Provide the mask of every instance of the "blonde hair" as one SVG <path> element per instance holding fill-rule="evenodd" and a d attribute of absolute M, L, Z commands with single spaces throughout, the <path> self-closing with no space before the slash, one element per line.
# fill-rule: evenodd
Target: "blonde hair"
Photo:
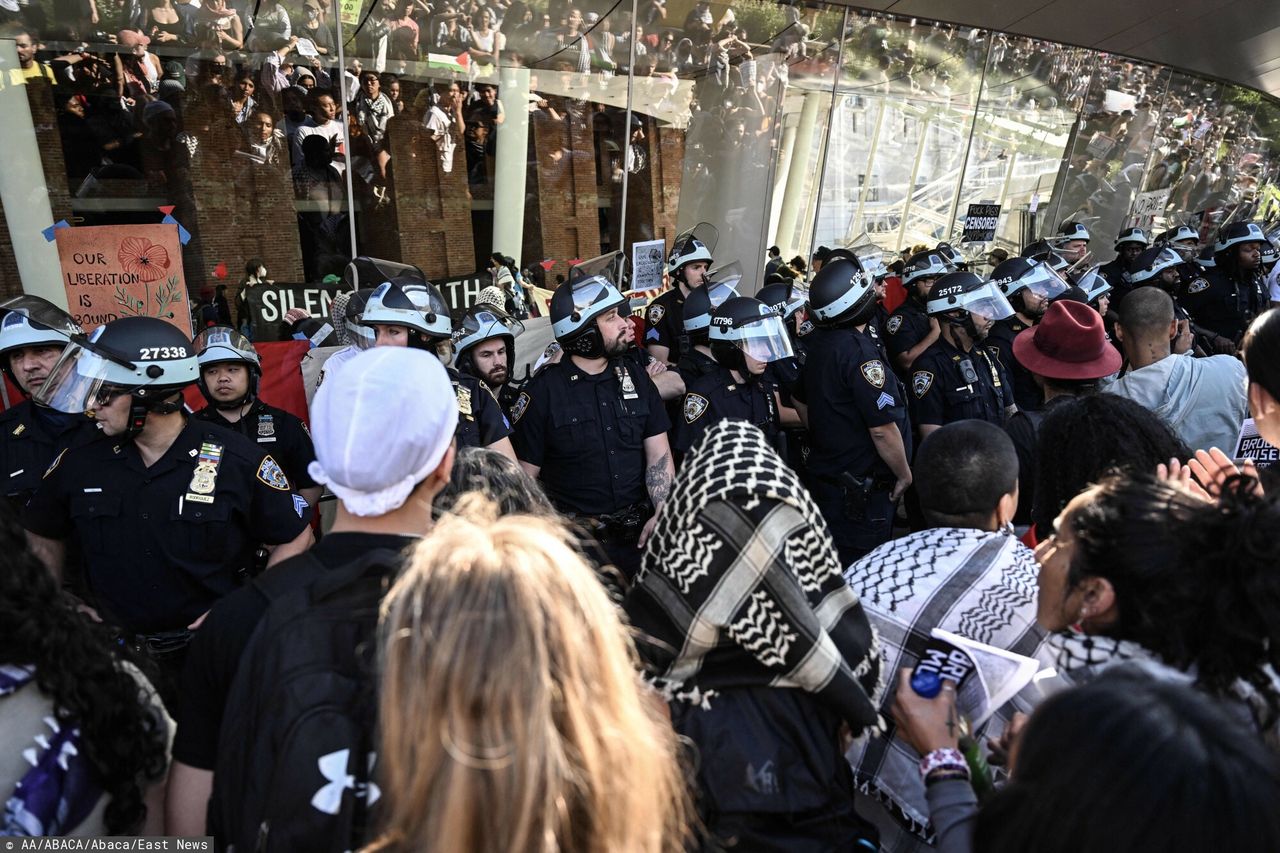
<path fill-rule="evenodd" d="M 383 834 L 369 849 L 505 853 L 571 851 L 656 853 L 683 849 L 689 810 L 673 732 L 659 705 L 642 687 L 628 633 L 594 573 L 569 543 L 569 534 L 557 521 L 525 515 L 497 518 L 493 504 L 470 495 L 416 549 L 407 568 L 383 602 L 380 627 L 382 664 L 380 776 Z"/>

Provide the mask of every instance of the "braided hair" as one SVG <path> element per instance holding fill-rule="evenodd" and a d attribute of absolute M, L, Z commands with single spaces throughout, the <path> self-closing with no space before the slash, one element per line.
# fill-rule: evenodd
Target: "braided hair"
<path fill-rule="evenodd" d="M 105 625 L 94 623 L 76 610 L 76 602 L 62 591 L 55 579 L 28 548 L 25 532 L 7 504 L 0 504 L 0 553 L 8 555 L 0 575 L 0 636 L 6 638 L 0 651 L 0 663 L 35 666 L 34 682 L 52 701 L 58 721 L 80 728 L 81 747 L 96 780 L 109 797 L 104 816 L 107 833 L 115 835 L 137 832 L 146 816 L 145 785 L 162 778 L 167 768 L 167 732 L 138 679 L 123 666 L 125 654 Z"/>

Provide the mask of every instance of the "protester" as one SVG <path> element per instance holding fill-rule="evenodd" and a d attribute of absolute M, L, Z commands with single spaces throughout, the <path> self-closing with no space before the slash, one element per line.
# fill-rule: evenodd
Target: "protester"
<path fill-rule="evenodd" d="M 163 799 L 173 725 L 156 691 L 108 626 L 90 620 L 27 547 L 23 531 L 11 509 L 0 503 L 0 549 L 6 556 L 0 578 L 0 737 L 0 790 L 6 798 L 0 836 L 106 836 L 163 834 Z"/>
<path fill-rule="evenodd" d="M 441 520 L 432 535 L 415 548 L 407 568 L 382 605 L 381 631 L 382 835 L 367 849 L 418 851 L 646 851 L 672 853 L 685 849 L 686 795 L 678 763 L 675 733 L 635 675 L 633 645 L 613 606 L 583 558 L 566 544 L 567 530 L 541 516 L 499 516 L 496 505 L 466 497 L 455 514 Z"/>
<path fill-rule="evenodd" d="M 273 768 L 278 757 L 270 750 L 254 753 L 252 734 L 243 716 L 261 725 L 286 717 L 290 709 L 276 706 L 269 717 L 256 717 L 252 703 L 235 704 L 234 683 L 259 690 L 252 698 L 268 701 L 268 687 L 238 672 L 257 642 L 258 658 L 269 637 L 254 639 L 257 626 L 288 605 L 288 590 L 305 590 L 327 578 L 341 578 L 355 569 L 389 577 L 399 569 L 400 553 L 431 528 L 431 500 L 444 486 L 452 466 L 452 439 L 458 416 L 452 389 L 443 367 L 430 352 L 389 346 L 358 354 L 318 390 L 311 409 L 316 458 L 309 473 L 339 497 L 340 505 L 333 526 L 312 551 L 274 569 L 259 581 L 236 592 L 210 614 L 192 646 L 183 677 L 174 770 L 167 804 L 169 832 L 198 836 L 211 831 L 227 841 L 240 840 L 243 824 L 225 816 L 266 805 L 249 790 L 249 785 L 270 783 L 267 778 L 221 776 L 243 770 L 239 762 L 262 762 Z M 315 653 L 331 652 L 336 657 L 324 665 L 354 667 L 353 678 L 371 680 L 373 672 L 347 660 L 358 651 L 353 647 L 335 651 L 320 643 Z M 292 825 L 284 820 L 275 832 L 309 849 L 323 849 L 302 842 L 311 823 Z M 205 824 L 211 791 L 220 790 L 212 806 L 221 819 L 214 827 Z M 356 617 L 372 637 L 374 612 L 356 610 Z M 372 708 L 358 709 L 359 721 L 372 726 Z M 336 849 L 350 849 L 351 839 L 334 837 L 325 841 L 345 845 Z M 239 747 L 227 748 L 227 733 L 233 733 Z M 304 801 L 299 815 L 312 816 Z M 311 753 L 307 766 L 315 768 L 316 755 Z M 284 795 L 277 790 L 273 803 L 280 804 Z M 398 424 L 396 431 L 387 432 L 385 423 Z"/>
<path fill-rule="evenodd" d="M 1193 853 L 1207 849 L 1271 849 L 1280 844 L 1280 818 L 1272 805 L 1280 795 L 1280 771 L 1273 753 L 1258 749 L 1254 738 L 1218 706 L 1184 686 L 1153 679 L 1140 671 L 1120 670 L 1048 700 L 1034 713 L 1017 745 L 1013 781 L 978 809 L 973 790 L 962 772 L 939 769 L 926 783 L 940 853 L 1103 853 L 1144 850 Z M 954 690 L 945 689 L 932 701 L 913 695 L 903 670 L 894 715 L 904 736 L 923 753 L 954 747 Z"/>
<path fill-rule="evenodd" d="M 742 849 L 854 849 L 874 843 L 874 830 L 855 812 L 851 771 L 841 752 L 840 733 L 845 726 L 855 734 L 877 725 L 875 698 L 881 663 L 878 641 L 854 593 L 844 582 L 827 527 L 811 498 L 753 425 L 728 419 L 709 427 L 686 461 L 662 510 L 625 608 L 642 637 L 641 650 L 650 680 L 669 701 L 674 729 L 696 746 L 698 805 L 711 849 L 734 838 Z"/>

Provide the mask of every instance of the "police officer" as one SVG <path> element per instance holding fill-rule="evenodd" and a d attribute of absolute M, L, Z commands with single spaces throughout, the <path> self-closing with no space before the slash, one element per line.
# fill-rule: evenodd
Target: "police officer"
<path fill-rule="evenodd" d="M 1053 239 L 1053 244 L 1056 250 L 1071 264 L 1078 264 L 1084 260 L 1088 252 L 1088 246 L 1091 239 L 1090 233 L 1083 224 L 1067 221 L 1061 226 L 1058 233 Z"/>
<path fill-rule="evenodd" d="M 701 377 L 719 372 L 720 366 L 709 345 L 709 334 L 714 310 L 727 300 L 740 295 L 741 275 L 732 275 L 705 281 L 703 286 L 690 292 L 682 307 L 682 324 L 685 346 L 677 367 L 686 387 L 686 394 L 691 382 Z"/>
<path fill-rule="evenodd" d="M 629 305 L 610 276 L 603 272 L 575 274 L 576 266 L 568 282 L 560 286 L 550 299 L 549 313 L 554 335 L 565 351 L 565 358 L 547 366 L 521 391 L 512 412 L 518 456 L 527 473 L 539 479 L 555 508 L 580 521 L 598 540 L 610 561 L 629 579 L 639 570 L 640 549 L 651 533 L 658 508 L 668 497 L 675 472 L 667 436 L 671 424 L 658 391 L 644 369 L 624 355 L 629 347 Z"/>
<path fill-rule="evenodd" d="M 70 344 L 36 397 L 59 411 L 91 414 L 106 439 L 63 451 L 55 458 L 22 518 L 35 549 L 55 574 L 61 573 L 66 542 L 75 538 L 83 552 L 89 588 L 100 613 L 159 662 L 166 676 L 176 674 L 192 630 L 216 600 L 235 589 L 251 565 L 255 549 L 261 544 L 271 549 L 270 565 L 304 550 L 311 544 L 311 507 L 293 487 L 273 456 L 235 432 L 185 415 L 182 390 L 197 381 L 199 369 L 192 342 L 173 326 L 155 317 L 127 317 L 98 328 L 89 339 Z"/>
<path fill-rule="evenodd" d="M 524 331 L 523 323 L 500 308 L 485 304 L 477 304 L 468 309 L 459 322 L 453 337 L 454 361 L 459 373 L 477 378 L 497 400 L 504 412 L 508 414 L 518 395 L 518 390 L 512 381 L 515 356 L 515 338 Z"/>
<path fill-rule="evenodd" d="M 1261 252 L 1268 241 L 1260 227 L 1254 222 L 1237 222 L 1223 227 L 1214 246 L 1214 266 L 1207 270 L 1203 278 L 1192 282 L 1184 289 L 1182 303 L 1197 325 L 1214 333 L 1212 347 L 1215 352 L 1234 354 L 1244 331 L 1255 317 L 1270 306 L 1261 271 Z"/>
<path fill-rule="evenodd" d="M 1013 308 L 998 287 L 974 274 L 957 272 L 944 277 L 937 282 L 928 305 L 929 316 L 938 318 L 942 328 L 940 339 L 916 361 L 912 374 L 913 418 L 922 440 L 939 427 L 955 421 L 974 418 L 1000 425 L 1016 409 L 1006 371 L 998 359 L 992 358 L 982 344 L 996 321 L 1013 316 Z"/>
<path fill-rule="evenodd" d="M 1016 257 L 1005 261 L 993 269 L 991 282 L 1002 291 L 1014 310 L 1013 316 L 997 321 L 991 328 L 985 343 L 988 353 L 998 359 L 1013 381 L 1014 399 L 1019 409 L 1029 411 L 1039 409 L 1042 402 L 1042 391 L 1031 371 L 1017 361 L 1013 348 L 1013 341 L 1019 333 L 1037 324 L 1043 317 L 1051 301 L 1067 290 L 1067 283 L 1047 265 L 1027 258 Z"/>
<path fill-rule="evenodd" d="M 357 338 L 357 346 L 404 346 L 427 350 L 440 355 L 441 347 L 452 341 L 452 327 L 447 305 L 436 287 L 424 280 L 402 283 L 384 282 L 369 296 L 358 322 L 373 335 Z M 459 409 L 456 437 L 459 447 L 475 446 L 488 448 L 516 459 L 510 437 L 512 431 L 507 417 L 493 395 L 473 376 L 463 374 L 447 366 Z"/>
<path fill-rule="evenodd" d="M 810 488 L 831 531 L 844 565 L 889 540 L 895 503 L 911 483 L 910 458 L 911 439 L 906 398 L 896 375 L 886 362 L 884 351 L 867 331 L 877 303 L 873 284 L 853 255 L 846 254 L 828 261 L 811 285 L 809 307 L 817 329 L 807 337 L 808 352 L 802 376 L 804 399 L 808 406 L 810 449 L 807 462 Z"/>
<path fill-rule="evenodd" d="M 194 341 L 200 372 L 197 384 L 208 405 L 195 414 L 196 418 L 239 433 L 271 454 L 310 505 L 315 507 L 323 490 L 310 478 L 307 467 L 316 458 L 310 435 L 302 421 L 291 413 L 267 405 L 257 396 L 261 377 L 260 357 L 249 340 L 229 326 L 215 326 L 203 330 Z"/>
<path fill-rule="evenodd" d="M 1114 247 L 1117 254 L 1115 259 L 1099 267 L 1097 272 L 1113 286 L 1115 300 L 1122 299 L 1129 289 L 1124 275 L 1129 272 L 1138 256 L 1149 247 L 1150 241 L 1144 230 L 1135 226 L 1121 231 L 1117 237 Z"/>
<path fill-rule="evenodd" d="M 701 226 L 678 236 L 668 256 L 667 270 L 672 287 L 654 300 L 647 309 L 646 348 L 659 361 L 674 365 L 678 364 L 685 347 L 682 341 L 683 304 L 693 290 L 703 285 L 713 259 L 711 247 L 698 236 Z"/>
<path fill-rule="evenodd" d="M 948 268 L 948 272 L 961 271 L 968 271 L 969 267 L 968 262 L 960 252 L 949 243 L 944 241 L 937 244 L 933 251 L 940 256 Z"/>
<path fill-rule="evenodd" d="M 729 418 L 745 420 L 759 427 L 771 444 L 778 434 L 780 423 L 777 390 L 765 376 L 767 365 L 793 355 L 784 322 L 780 314 L 752 297 L 732 297 L 715 308 L 710 319 L 709 347 L 717 366 L 716 370 L 689 381 L 682 403 L 681 417 L 672 431 L 672 447 L 679 454 L 687 453 L 708 426 L 720 420 Z"/>
<path fill-rule="evenodd" d="M 0 476 L 4 477 L 5 493 L 13 510 L 20 512 L 40 484 L 43 474 L 61 449 L 93 441 L 99 435 L 89 420 L 80 415 L 59 412 L 28 399 L 16 403 L 0 414 Z M 23 296 L 4 303 L 6 310 L 0 322 L 0 370 L 29 398 L 40 390 L 73 335 L 81 331 L 69 315 L 39 297 Z"/>
<path fill-rule="evenodd" d="M 1167 245 L 1150 248 L 1142 253 L 1135 261 L 1127 275 L 1130 291 L 1145 286 L 1154 286 L 1163 290 L 1173 298 L 1178 329 L 1178 337 L 1174 340 L 1173 350 L 1174 354 L 1182 354 L 1194 347 L 1199 355 L 1208 352 L 1205 348 L 1212 339 L 1212 333 L 1205 333 L 1192 323 L 1189 315 L 1180 303 L 1180 281 L 1179 268 L 1184 262 L 1181 255 L 1174 249 Z"/>
<path fill-rule="evenodd" d="M 915 360 L 937 340 L 940 333 L 939 325 L 928 316 L 925 308 L 931 289 L 936 281 L 949 271 L 942 257 L 935 252 L 920 252 L 908 259 L 903 272 L 903 284 L 907 291 L 907 297 L 890 316 L 886 322 L 886 345 L 896 371 L 903 377 L 909 372 Z"/>

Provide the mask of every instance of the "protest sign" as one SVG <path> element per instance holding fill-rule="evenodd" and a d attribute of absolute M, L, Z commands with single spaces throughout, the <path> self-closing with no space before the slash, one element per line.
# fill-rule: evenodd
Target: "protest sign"
<path fill-rule="evenodd" d="M 300 308 L 313 317 L 323 319 L 329 316 L 330 305 L 335 297 L 342 289 L 341 285 L 326 285 L 314 283 L 270 282 L 244 288 L 240 293 L 248 309 L 255 341 L 272 341 L 287 340 L 291 337 L 284 323 L 284 317 L 291 309 Z"/>
<path fill-rule="evenodd" d="M 177 224 L 142 224 L 59 228 L 54 231 L 69 311 L 86 333 L 110 321 L 129 316 L 150 316 L 166 320 L 191 337 L 192 332 L 189 306 Z"/>
<path fill-rule="evenodd" d="M 632 250 L 630 292 L 657 290 L 662 287 L 666 253 L 664 240 L 652 240 L 633 243 Z"/>
<path fill-rule="evenodd" d="M 1156 216 L 1162 215 L 1168 202 L 1172 187 L 1139 193 L 1135 198 L 1133 213 L 1134 223 L 1136 227 L 1150 228 Z"/>
<path fill-rule="evenodd" d="M 358 25 L 360 22 L 360 16 L 363 4 L 361 0 L 339 0 L 340 8 L 340 15 L 341 23 L 345 25 Z"/>
<path fill-rule="evenodd" d="M 984 243 L 994 240 L 998 223 L 1001 206 L 997 204 L 969 204 L 964 221 L 962 243 Z"/>
<path fill-rule="evenodd" d="M 1253 459 L 1257 468 L 1265 468 L 1275 466 L 1280 460 L 1280 450 L 1261 437 L 1257 429 L 1254 419 L 1250 418 L 1245 420 L 1238 438 L 1234 458 L 1238 460 L 1247 459 Z"/>

